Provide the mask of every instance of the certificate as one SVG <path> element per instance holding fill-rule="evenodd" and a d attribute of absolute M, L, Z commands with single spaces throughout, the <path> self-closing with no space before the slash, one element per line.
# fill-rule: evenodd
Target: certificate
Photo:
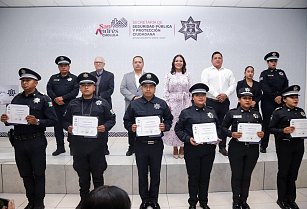
<path fill-rule="evenodd" d="M 73 116 L 73 122 L 72 127 L 73 125 L 73 129 L 72 131 L 73 135 L 85 136 L 89 137 L 93 137 L 97 136 L 98 119 L 97 117 L 83 116 Z"/>
<path fill-rule="evenodd" d="M 256 133 L 262 131 L 262 127 L 261 124 L 253 123 L 239 123 L 238 126 L 237 131 L 242 133 L 242 137 L 238 139 L 238 141 L 243 142 L 259 142 L 261 140 Z"/>
<path fill-rule="evenodd" d="M 193 136 L 196 143 L 204 143 L 217 141 L 218 139 L 215 123 L 204 123 L 200 124 L 192 124 Z"/>
<path fill-rule="evenodd" d="M 7 106 L 6 113 L 8 116 L 8 123 L 17 124 L 28 124 L 26 118 L 30 113 L 30 111 L 29 106 L 25 105 L 10 104 Z"/>
<path fill-rule="evenodd" d="M 160 123 L 160 118 L 157 116 L 147 116 L 145 117 L 136 117 L 136 123 L 137 127 L 136 132 L 137 136 L 154 136 L 161 135 L 161 131 L 159 127 Z"/>
<path fill-rule="evenodd" d="M 307 119 L 291 119 L 290 122 L 290 126 L 294 126 L 295 128 L 294 132 L 292 133 L 291 134 L 292 137 L 307 137 Z"/>

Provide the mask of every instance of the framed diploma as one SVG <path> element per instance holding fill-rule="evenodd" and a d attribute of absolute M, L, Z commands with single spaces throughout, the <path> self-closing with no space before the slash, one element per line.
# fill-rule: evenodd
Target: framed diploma
<path fill-rule="evenodd" d="M 193 136 L 195 141 L 200 144 L 202 143 L 213 142 L 218 140 L 217 132 L 215 123 L 204 123 L 200 124 L 192 124 Z"/>
<path fill-rule="evenodd" d="M 291 119 L 290 122 L 290 126 L 294 126 L 295 128 L 294 132 L 292 133 L 291 134 L 292 137 L 296 137 L 307 138 L 307 119 Z"/>
<path fill-rule="evenodd" d="M 136 123 L 137 127 L 136 132 L 137 136 L 154 136 L 161 135 L 161 131 L 159 127 L 160 123 L 160 118 L 157 116 L 146 116 L 144 117 L 136 117 Z"/>
<path fill-rule="evenodd" d="M 30 114 L 30 110 L 29 106 L 25 105 L 9 104 L 6 109 L 6 113 L 8 116 L 8 123 L 17 124 L 28 124 L 26 117 Z"/>
<path fill-rule="evenodd" d="M 93 137 L 97 136 L 98 119 L 97 117 L 85 116 L 73 116 L 73 122 L 72 127 L 73 125 L 73 129 L 72 131 L 73 135 L 76 135 L 88 137 Z"/>
<path fill-rule="evenodd" d="M 237 131 L 242 133 L 242 137 L 237 139 L 239 140 L 237 141 L 244 142 L 259 142 L 261 140 L 256 133 L 262 131 L 262 127 L 261 124 L 253 123 L 239 123 L 238 126 Z"/>

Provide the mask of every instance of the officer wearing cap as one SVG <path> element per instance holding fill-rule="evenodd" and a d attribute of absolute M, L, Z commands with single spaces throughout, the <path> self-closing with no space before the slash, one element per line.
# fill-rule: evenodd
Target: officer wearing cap
<path fill-rule="evenodd" d="M 268 69 L 261 72 L 259 80 L 260 84 L 263 94 L 261 101 L 261 108 L 263 116 L 263 126 L 265 135 L 261 141 L 260 152 L 265 153 L 268 146 L 269 140 L 269 136 L 270 134 L 268 128 L 272 112 L 278 107 L 281 106 L 282 101 L 281 98 L 281 91 L 287 87 L 288 87 L 288 80 L 286 75 L 284 71 L 276 68 L 279 57 L 279 52 L 271 52 L 265 55 L 264 59 L 267 63 Z"/>
<path fill-rule="evenodd" d="M 28 204 L 25 209 L 44 209 L 45 185 L 46 155 L 47 140 L 44 134 L 46 127 L 54 126 L 57 122 L 57 117 L 50 98 L 48 96 L 41 93 L 36 89 L 38 82 L 41 78 L 39 74 L 30 69 L 24 68 L 20 68 L 19 73 L 21 85 L 24 91 L 15 96 L 10 104 L 24 105 L 29 107 L 29 115 L 25 118 L 28 124 L 8 124 L 9 117 L 5 114 L 1 115 L 1 121 L 8 125 L 14 125 L 14 135 L 13 144 L 15 152 L 15 159 L 19 173 L 23 180 L 26 191 L 26 195 L 28 200 Z"/>
<path fill-rule="evenodd" d="M 67 106 L 69 102 L 77 96 L 79 91 L 79 86 L 77 80 L 77 76 L 70 73 L 70 67 L 71 61 L 68 57 L 64 56 L 59 56 L 55 59 L 55 63 L 58 65 L 59 73 L 52 75 L 49 80 L 47 84 L 47 92 L 48 96 L 52 99 L 58 119 L 58 123 L 55 125 L 54 129 L 55 139 L 56 137 L 57 149 L 52 153 L 53 157 L 65 152 L 64 143 L 64 138 L 63 125 L 62 123 L 63 119 L 63 115 Z"/>
<path fill-rule="evenodd" d="M 250 208 L 247 202 L 251 177 L 254 168 L 257 162 L 259 155 L 259 142 L 249 142 L 243 141 L 242 137 L 242 133 L 238 129 L 238 124 L 244 124 L 251 123 L 260 124 L 262 123 L 262 119 L 261 115 L 256 109 L 252 108 L 253 94 L 249 88 L 242 88 L 238 90 L 238 97 L 239 107 L 229 110 L 224 119 L 222 123 L 222 130 L 228 137 L 232 137 L 229 143 L 229 148 L 228 155 L 230 163 L 232 173 L 231 180 L 231 184 L 233 196 L 233 209 L 248 209 Z M 261 139 L 264 135 L 264 131 L 259 131 L 254 133 Z M 231 130 L 228 129 L 231 125 Z"/>
<path fill-rule="evenodd" d="M 142 201 L 139 209 L 145 209 L 149 206 L 155 209 L 161 209 L 158 203 L 158 199 L 160 180 L 160 175 L 162 155 L 164 146 L 162 140 L 163 132 L 170 130 L 172 123 L 173 117 L 168 106 L 165 101 L 155 96 L 156 84 L 158 86 L 159 80 L 154 73 L 145 73 L 140 77 L 139 81 L 143 95 L 141 98 L 131 101 L 124 115 L 124 126 L 129 131 L 136 132 L 135 151 L 136 162 L 138 170 L 139 191 Z M 156 135 L 138 135 L 136 120 L 137 117 L 145 117 L 147 116 L 158 116 L 161 122 L 159 126 L 161 133 Z M 150 172 L 150 184 L 148 187 L 148 167 Z"/>
<path fill-rule="evenodd" d="M 200 206 L 205 209 L 209 209 L 208 202 L 208 191 L 210 176 L 215 156 L 216 143 L 205 143 L 199 144 L 195 141 L 192 129 L 193 124 L 214 123 L 216 127 L 219 138 L 221 136 L 220 131 L 218 118 L 214 109 L 210 107 L 206 106 L 206 95 L 210 88 L 204 83 L 196 83 L 188 90 L 192 95 L 193 105 L 181 111 L 178 121 L 175 126 L 175 132 L 179 139 L 184 142 L 184 159 L 185 159 L 188 176 L 188 181 L 189 197 L 188 201 L 189 205 L 189 209 L 196 209 L 196 205 L 199 200 Z"/>
<path fill-rule="evenodd" d="M 296 128 L 291 124 L 291 119 L 305 119 L 306 117 L 305 111 L 301 108 L 297 107 L 299 100 L 298 95 L 299 97 L 300 86 L 296 85 L 292 85 L 281 92 L 283 104 L 283 106 L 278 108 L 273 112 L 269 127 L 271 132 L 275 137 L 275 143 L 278 162 L 277 184 L 278 196 L 277 204 L 284 209 L 297 209 L 299 208 L 295 202 L 296 196 L 296 186 L 295 182 L 297 179 L 299 169 L 304 153 L 304 137 L 293 137 L 292 134 Z"/>
<path fill-rule="evenodd" d="M 73 166 L 79 177 L 80 194 L 81 200 L 76 208 L 80 209 L 85 198 L 88 196 L 90 187 L 91 180 L 90 176 L 92 176 L 94 188 L 104 185 L 103 174 L 107 167 L 107 164 L 103 150 L 108 131 L 115 125 L 115 115 L 107 101 L 94 95 L 95 89 L 96 77 L 89 73 L 84 72 L 77 77 L 77 80 L 80 85 L 80 89 L 82 96 L 72 100 L 68 105 L 64 117 L 64 127 L 68 132 L 71 140 L 70 143 L 73 155 Z M 75 134 L 73 128 L 73 116 L 89 116 L 98 118 L 97 135 L 93 136 Z"/>

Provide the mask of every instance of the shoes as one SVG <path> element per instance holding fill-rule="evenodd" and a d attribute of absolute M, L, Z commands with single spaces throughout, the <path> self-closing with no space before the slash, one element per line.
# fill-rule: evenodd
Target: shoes
<path fill-rule="evenodd" d="M 241 205 L 239 203 L 233 202 L 232 209 L 241 209 Z"/>
<path fill-rule="evenodd" d="M 29 202 L 25 208 L 23 209 L 34 209 L 34 205 L 33 202 Z"/>
<path fill-rule="evenodd" d="M 178 149 L 177 147 L 173 147 L 173 157 L 176 159 L 178 159 L 179 156 Z"/>
<path fill-rule="evenodd" d="M 260 152 L 262 153 L 266 153 L 266 151 L 267 153 L 266 148 L 260 147 Z"/>
<path fill-rule="evenodd" d="M 34 209 L 45 209 L 45 207 L 43 203 L 39 203 L 41 204 L 35 204 Z"/>
<path fill-rule="evenodd" d="M 210 209 L 210 207 L 205 203 L 200 203 L 200 207 L 204 209 Z"/>
<path fill-rule="evenodd" d="M 142 202 L 139 208 L 140 209 L 147 209 L 148 205 L 148 202 Z"/>
<path fill-rule="evenodd" d="M 77 206 L 76 209 L 81 209 L 82 205 L 82 201 L 83 203 L 82 199 Z"/>
<path fill-rule="evenodd" d="M 126 151 L 126 156 L 130 156 L 133 155 L 134 151 L 134 149 L 130 147 L 129 146 L 127 153 Z"/>
<path fill-rule="evenodd" d="M 299 209 L 299 208 L 295 201 L 288 201 L 288 205 L 289 205 L 291 209 Z"/>
<path fill-rule="evenodd" d="M 280 208 L 285 209 L 292 209 L 290 205 L 285 201 L 276 200 L 278 201 L 276 202 L 279 206 Z"/>
<path fill-rule="evenodd" d="M 250 209 L 250 207 L 246 202 L 242 202 L 241 204 L 241 208 L 244 209 Z"/>
<path fill-rule="evenodd" d="M 107 148 L 104 152 L 105 155 L 109 155 L 110 153 L 108 149 Z"/>
<path fill-rule="evenodd" d="M 159 204 L 157 203 L 159 202 L 150 202 L 149 205 L 150 206 L 154 209 L 161 209 Z"/>
<path fill-rule="evenodd" d="M 64 147 L 60 147 L 62 148 L 57 148 L 56 151 L 55 150 L 52 154 L 52 156 L 57 156 L 61 154 L 66 152 Z"/>
<path fill-rule="evenodd" d="M 189 209 L 196 209 L 196 206 L 195 205 L 191 205 L 190 204 Z"/>
<path fill-rule="evenodd" d="M 219 151 L 223 156 L 228 156 L 228 152 L 227 152 L 226 148 L 220 148 Z"/>
<path fill-rule="evenodd" d="M 184 158 L 184 149 L 185 148 L 181 147 L 179 149 L 179 158 L 182 159 Z"/>

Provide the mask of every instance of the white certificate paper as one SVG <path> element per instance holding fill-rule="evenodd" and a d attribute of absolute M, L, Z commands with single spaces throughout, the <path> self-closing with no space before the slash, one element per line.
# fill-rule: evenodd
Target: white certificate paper
<path fill-rule="evenodd" d="M 30 113 L 30 111 L 29 106 L 25 105 L 10 104 L 7 106 L 6 113 L 8 116 L 8 123 L 17 124 L 28 124 L 26 118 Z"/>
<path fill-rule="evenodd" d="M 196 143 L 204 143 L 217 141 L 218 139 L 215 123 L 204 123 L 200 124 L 192 124 L 193 136 Z"/>
<path fill-rule="evenodd" d="M 294 126 L 295 128 L 294 132 L 292 133 L 291 134 L 292 137 L 307 137 L 307 119 L 291 119 L 290 122 L 290 126 Z"/>
<path fill-rule="evenodd" d="M 97 117 L 85 116 L 73 116 L 73 125 L 72 123 L 73 128 L 72 133 L 73 131 L 73 135 L 85 136 L 92 137 L 97 136 L 98 119 Z"/>
<path fill-rule="evenodd" d="M 244 142 L 259 142 L 261 140 L 256 133 L 262 131 L 262 127 L 261 124 L 253 123 L 239 123 L 238 126 L 237 131 L 242 133 L 242 137 L 237 139 L 239 140 L 237 141 Z"/>
<path fill-rule="evenodd" d="M 157 116 L 147 116 L 143 117 L 136 117 L 136 123 L 137 127 L 136 132 L 137 136 L 149 136 L 160 135 L 161 133 L 161 131 L 159 127 L 160 122 L 160 118 Z"/>

